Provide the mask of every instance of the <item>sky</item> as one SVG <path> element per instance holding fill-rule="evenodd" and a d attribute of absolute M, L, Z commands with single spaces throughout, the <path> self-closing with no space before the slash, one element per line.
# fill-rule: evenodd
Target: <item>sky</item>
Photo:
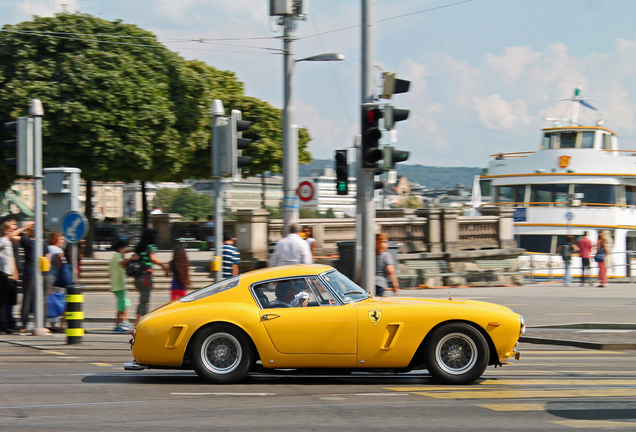
<path fill-rule="evenodd" d="M 599 119 L 619 136 L 620 148 L 636 150 L 636 6 L 632 0 L 399 0 L 375 0 L 375 55 L 377 94 L 381 93 L 381 71 L 397 72 L 397 77 L 411 81 L 410 92 L 393 96 L 393 106 L 411 110 L 408 120 L 397 123 L 397 148 L 412 152 L 407 163 L 435 166 L 486 167 L 492 153 L 538 150 L 542 128 L 553 125 L 544 118 L 567 118 L 571 112 L 571 103 L 558 101 L 570 97 L 580 81 L 583 95 L 590 98 L 599 111 L 580 108 L 581 123 L 594 126 Z M 0 0 L 0 26 L 30 20 L 33 15 L 50 16 L 62 10 L 80 11 L 109 20 L 118 19 L 153 32 L 168 47 L 188 59 L 199 59 L 219 69 L 233 71 L 244 84 L 245 94 L 265 100 L 276 107 L 283 108 L 283 82 L 282 29 L 269 14 L 269 0 L 135 0 Z M 308 127 L 312 140 L 308 148 L 315 159 L 333 159 L 335 150 L 352 146 L 359 127 L 361 92 L 361 1 L 310 0 L 305 21 L 297 21 L 295 49 L 297 59 L 328 52 L 340 52 L 347 58 L 342 62 L 300 62 L 296 64 L 296 102 L 298 126 Z M 389 135 L 386 131 L 381 142 L 389 144 Z"/>

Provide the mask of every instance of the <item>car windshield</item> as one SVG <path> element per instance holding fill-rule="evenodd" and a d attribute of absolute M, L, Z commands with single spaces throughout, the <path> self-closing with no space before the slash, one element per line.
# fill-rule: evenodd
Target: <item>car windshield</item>
<path fill-rule="evenodd" d="M 179 301 L 184 302 L 189 302 L 198 300 L 218 293 L 232 288 L 238 285 L 240 280 L 240 276 L 236 276 L 208 286 L 200 289 L 189 294 L 179 299 Z"/>
<path fill-rule="evenodd" d="M 341 273 L 337 271 L 332 271 L 322 274 L 321 276 L 332 289 L 338 297 L 343 303 L 351 303 L 360 301 L 370 297 L 368 293 Z"/>

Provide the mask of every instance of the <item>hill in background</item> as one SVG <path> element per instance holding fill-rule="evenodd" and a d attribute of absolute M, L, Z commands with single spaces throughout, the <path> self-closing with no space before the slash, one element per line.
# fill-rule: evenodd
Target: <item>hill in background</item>
<path fill-rule="evenodd" d="M 401 163 L 397 165 L 397 172 L 398 176 L 406 176 L 408 181 L 418 183 L 429 188 L 441 189 L 445 187 L 454 188 L 457 183 L 462 183 L 466 188 L 471 189 L 472 187 L 474 176 L 481 174 L 482 168 L 470 167 L 432 167 L 420 165 L 412 165 Z M 334 168 L 334 160 L 314 160 L 309 164 L 299 166 L 299 173 L 300 177 L 307 177 L 311 176 L 311 170 L 318 168 Z M 355 167 L 350 163 L 349 170 L 350 176 L 355 177 Z"/>

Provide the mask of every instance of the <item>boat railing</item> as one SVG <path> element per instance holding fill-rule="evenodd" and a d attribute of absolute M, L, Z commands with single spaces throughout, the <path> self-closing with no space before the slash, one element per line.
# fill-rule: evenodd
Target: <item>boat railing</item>
<path fill-rule="evenodd" d="M 526 157 L 530 154 L 535 153 L 534 151 L 528 151 L 524 152 L 517 152 L 499 153 L 488 156 L 497 159 L 495 160 L 500 160 L 508 158 L 515 158 Z"/>
<path fill-rule="evenodd" d="M 535 278 L 547 279 L 550 282 L 563 280 L 564 263 L 560 254 L 555 253 L 525 252 L 523 255 L 524 259 L 519 267 L 519 271 L 526 273 L 531 283 L 535 283 Z M 612 267 L 608 271 L 608 276 L 614 279 L 619 278 L 621 279 L 626 278 L 631 283 L 636 282 L 636 251 L 628 251 L 626 252 L 610 252 L 611 257 Z M 594 253 L 591 253 L 590 266 L 590 274 L 586 277 L 595 278 L 598 276 L 598 265 L 593 258 Z M 573 282 L 575 278 L 580 278 L 582 267 L 575 267 L 571 266 L 570 270 L 572 273 Z M 579 257 L 579 254 L 573 254 L 572 257 Z M 617 270 L 624 268 L 624 272 Z M 615 275 L 620 272 L 623 275 Z M 522 264 L 527 262 L 527 266 Z M 574 271 L 578 271 L 578 273 L 573 273 Z M 625 259 L 621 259 L 624 255 Z"/>
<path fill-rule="evenodd" d="M 509 202 L 487 203 L 483 203 L 482 206 L 523 206 L 525 207 L 530 206 L 553 207 L 568 207 L 568 201 L 561 201 L 559 202 Z M 634 206 L 631 204 L 623 204 L 601 203 L 582 203 L 578 206 L 574 206 L 571 208 L 575 208 L 598 207 L 598 206 L 605 207 L 615 207 L 630 208 Z"/>

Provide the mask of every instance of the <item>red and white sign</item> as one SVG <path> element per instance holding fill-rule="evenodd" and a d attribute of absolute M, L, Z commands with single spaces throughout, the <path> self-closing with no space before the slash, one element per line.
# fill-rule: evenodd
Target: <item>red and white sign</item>
<path fill-rule="evenodd" d="M 300 183 L 300 184 L 297 190 L 297 195 L 299 196 L 300 200 L 305 202 L 309 201 L 313 198 L 315 191 L 313 184 L 309 181 L 304 181 Z"/>

